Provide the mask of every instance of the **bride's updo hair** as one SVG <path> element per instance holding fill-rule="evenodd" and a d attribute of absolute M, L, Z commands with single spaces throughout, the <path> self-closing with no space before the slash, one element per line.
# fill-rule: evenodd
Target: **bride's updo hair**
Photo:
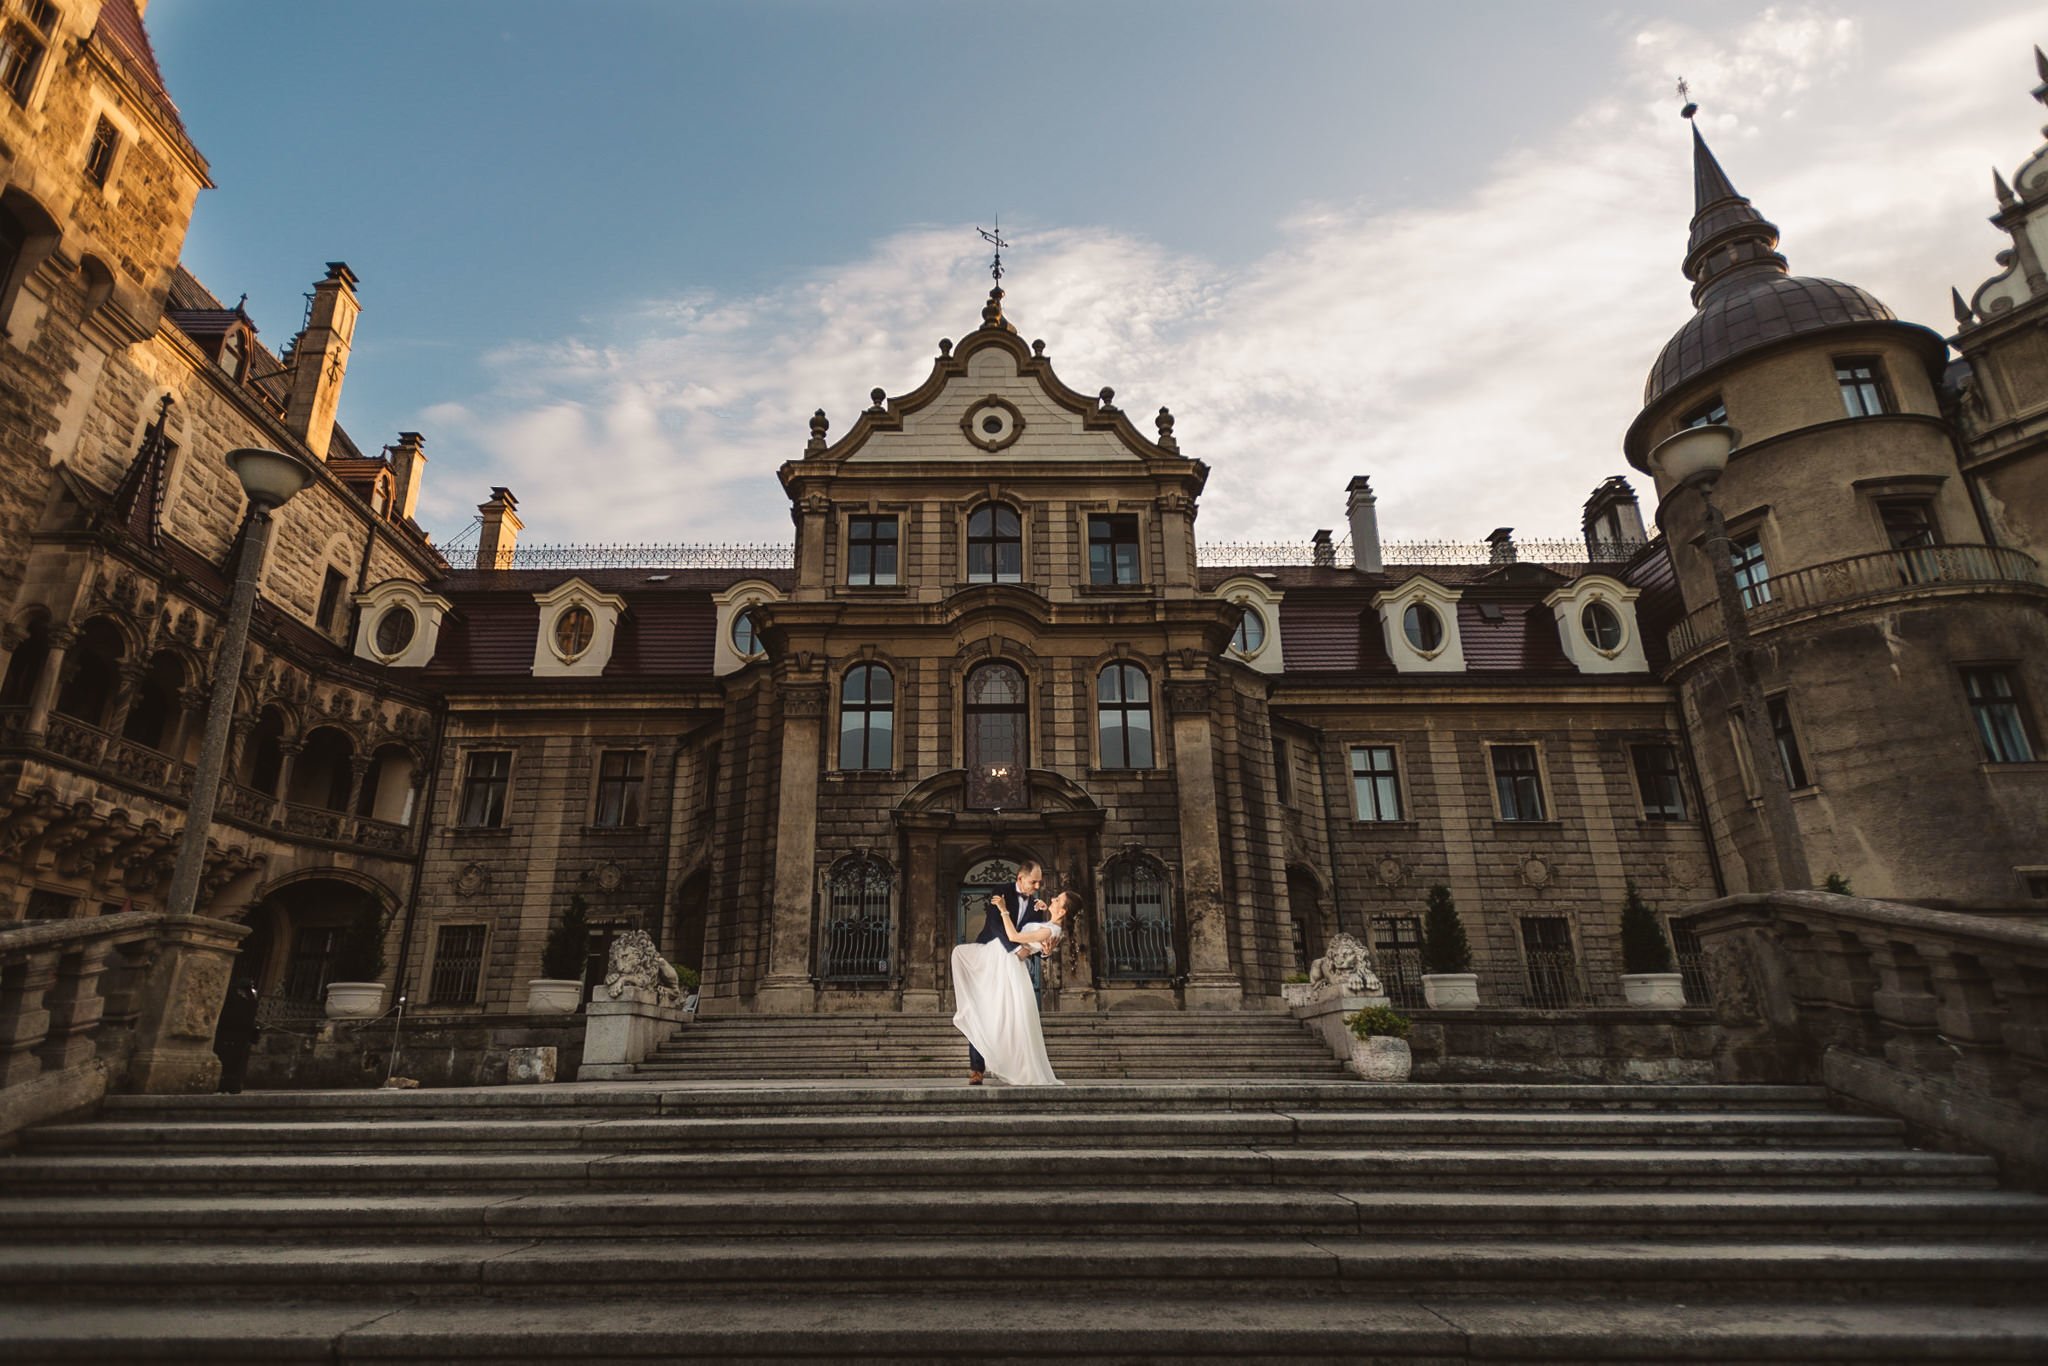
<path fill-rule="evenodd" d="M 1058 894 L 1066 899 L 1067 914 L 1076 915 L 1084 913 L 1088 907 L 1084 898 L 1076 891 L 1072 889 L 1064 889 Z"/>

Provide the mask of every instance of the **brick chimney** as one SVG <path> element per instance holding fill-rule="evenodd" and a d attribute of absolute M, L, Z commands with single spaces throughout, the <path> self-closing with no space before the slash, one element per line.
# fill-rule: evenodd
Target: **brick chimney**
<path fill-rule="evenodd" d="M 1368 476 L 1353 477 L 1347 486 L 1347 513 L 1354 556 L 1354 567 L 1360 571 L 1376 574 L 1382 573 L 1384 568 L 1376 514 L 1376 498 L 1371 489 Z"/>
<path fill-rule="evenodd" d="M 516 513 L 516 498 L 507 488 L 493 486 L 491 498 L 478 507 L 482 523 L 475 568 L 482 570 L 511 568 L 518 534 L 524 525 Z"/>
<path fill-rule="evenodd" d="M 1621 558 L 1644 543 L 1647 538 L 1639 502 L 1628 480 L 1620 476 L 1611 476 L 1595 489 L 1584 505 L 1582 517 L 1583 532 L 1591 558 L 1595 560 Z"/>
<path fill-rule="evenodd" d="M 320 460 L 326 458 L 360 307 L 355 291 L 357 278 L 345 263 L 329 262 L 327 276 L 316 284 L 307 326 L 295 341 L 292 352 L 292 382 L 286 412 L 286 425 Z"/>
<path fill-rule="evenodd" d="M 400 432 L 397 444 L 391 448 L 389 457 L 396 487 L 395 515 L 403 520 L 414 517 L 426 459 L 423 447 L 423 436 L 417 432 Z"/>

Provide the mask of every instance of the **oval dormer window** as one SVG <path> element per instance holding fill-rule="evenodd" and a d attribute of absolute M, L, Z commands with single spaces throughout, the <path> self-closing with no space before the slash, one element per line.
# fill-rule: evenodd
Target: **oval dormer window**
<path fill-rule="evenodd" d="M 731 631 L 733 645 L 737 653 L 743 658 L 751 658 L 764 652 L 754 611 L 750 608 L 737 613 L 734 618 Z"/>
<path fill-rule="evenodd" d="M 1409 605 L 1405 610 L 1403 622 L 1404 633 L 1411 646 L 1422 654 L 1434 654 L 1444 643 L 1444 628 L 1441 618 L 1434 608 L 1424 603 L 1417 602 Z"/>
<path fill-rule="evenodd" d="M 1246 604 L 1242 608 L 1237 627 L 1232 638 L 1231 647 L 1238 654 L 1247 658 L 1256 654 L 1262 649 L 1266 639 L 1266 626 L 1262 615 L 1256 607 Z"/>
<path fill-rule="evenodd" d="M 589 649 L 594 635 L 594 617 L 587 607 L 574 605 L 565 610 L 556 618 L 554 630 L 554 643 L 557 652 L 564 661 L 573 661 Z"/>
<path fill-rule="evenodd" d="M 1612 654 L 1620 649 L 1624 639 L 1624 629 L 1619 614 L 1604 601 L 1595 600 L 1586 604 L 1581 615 L 1582 631 L 1595 649 L 1607 654 Z"/>
<path fill-rule="evenodd" d="M 409 607 L 395 605 L 387 609 L 378 619 L 375 630 L 374 644 L 378 653 L 388 658 L 402 653 L 413 641 L 417 625 L 415 615 Z"/>

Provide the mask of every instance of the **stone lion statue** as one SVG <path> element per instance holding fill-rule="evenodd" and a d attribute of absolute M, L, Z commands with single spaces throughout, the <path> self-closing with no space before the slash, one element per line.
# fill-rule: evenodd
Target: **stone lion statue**
<path fill-rule="evenodd" d="M 1309 1000 L 1314 1001 L 1333 996 L 1366 996 L 1383 994 L 1382 984 L 1373 969 L 1370 950 L 1356 938 L 1346 933 L 1337 933 L 1330 942 L 1325 954 L 1312 963 L 1309 970 Z"/>
<path fill-rule="evenodd" d="M 630 987 L 655 991 L 658 1006 L 679 1007 L 683 1001 L 679 978 L 674 968 L 658 952 L 649 934 L 642 930 L 629 930 L 616 937 L 611 946 L 604 989 L 610 999 L 619 999 Z"/>

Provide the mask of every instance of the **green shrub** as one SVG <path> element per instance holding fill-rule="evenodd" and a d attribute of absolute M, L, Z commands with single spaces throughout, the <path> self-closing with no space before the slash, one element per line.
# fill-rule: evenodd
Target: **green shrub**
<path fill-rule="evenodd" d="M 1373 1037 L 1407 1038 L 1411 1023 L 1407 1017 L 1387 1006 L 1373 1006 L 1364 1008 L 1345 1017 L 1345 1022 L 1355 1037 L 1362 1040 Z"/>
<path fill-rule="evenodd" d="M 1827 892 L 1840 895 L 1848 896 L 1853 894 L 1849 881 L 1837 872 L 1832 872 L 1827 875 L 1823 888 Z"/>
<path fill-rule="evenodd" d="M 330 981 L 373 982 L 381 979 L 385 966 L 384 943 L 388 917 L 376 906 L 364 906 L 352 917 L 343 931 L 332 958 Z"/>
<path fill-rule="evenodd" d="M 541 974 L 543 978 L 580 981 L 584 978 L 588 946 L 587 902 L 579 893 L 570 897 L 569 905 L 549 931 L 543 948 Z"/>
<path fill-rule="evenodd" d="M 1309 974 L 1301 972 L 1287 974 L 1283 979 L 1283 984 L 1306 984 L 1311 980 Z"/>
<path fill-rule="evenodd" d="M 1465 931 L 1448 887 L 1442 884 L 1431 886 L 1428 894 L 1424 928 L 1424 972 L 1431 975 L 1470 972 L 1472 955 Z"/>
<path fill-rule="evenodd" d="M 675 967 L 681 988 L 685 993 L 697 990 L 700 985 L 700 975 L 698 970 L 691 967 L 679 965 Z"/>
<path fill-rule="evenodd" d="M 1667 973 L 1674 970 L 1670 945 L 1652 907 L 1644 902 L 1633 880 L 1626 882 L 1626 894 L 1621 923 L 1622 952 L 1625 973 Z"/>

